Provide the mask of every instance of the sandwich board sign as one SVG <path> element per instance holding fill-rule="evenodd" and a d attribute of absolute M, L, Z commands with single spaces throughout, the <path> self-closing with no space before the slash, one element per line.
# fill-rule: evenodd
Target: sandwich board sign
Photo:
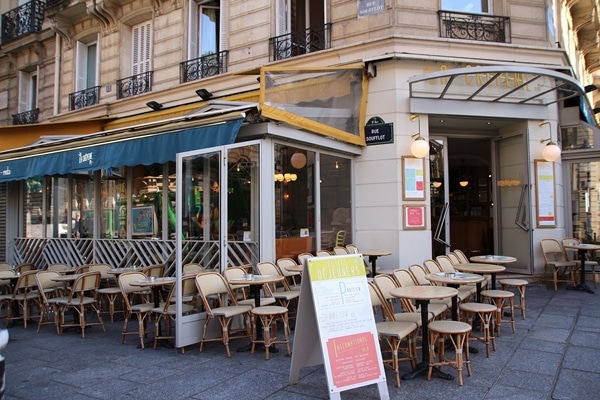
<path fill-rule="evenodd" d="M 377 384 L 381 399 L 389 399 L 384 369 L 374 317 L 368 289 L 363 259 L 361 254 L 351 254 L 308 258 L 304 264 L 290 371 L 290 385 L 298 382 L 299 372 L 302 367 L 323 364 L 326 372 L 330 399 L 340 399 L 340 392 L 372 384 Z M 315 346 L 314 340 L 320 338 Z"/>

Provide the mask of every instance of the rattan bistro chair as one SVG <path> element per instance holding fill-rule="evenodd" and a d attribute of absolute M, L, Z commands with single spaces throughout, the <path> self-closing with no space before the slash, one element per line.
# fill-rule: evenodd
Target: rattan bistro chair
<path fill-rule="evenodd" d="M 234 318 L 240 316 L 243 321 L 243 329 L 237 330 L 238 334 L 245 330 L 245 334 L 235 335 L 236 340 L 237 338 L 250 338 L 250 312 L 252 308 L 250 305 L 238 305 L 235 297 L 225 279 L 220 273 L 214 272 L 204 272 L 196 275 L 195 279 L 198 290 L 203 303 L 206 314 L 200 345 L 201 352 L 205 343 L 213 341 L 221 341 L 225 347 L 226 351 L 227 357 L 231 357 L 229 345 L 231 327 Z M 207 334 L 208 326 L 213 319 L 219 321 L 221 328 L 221 336 L 217 338 L 209 338 Z M 213 305 L 216 299 L 216 306 Z"/>
<path fill-rule="evenodd" d="M 558 283 L 567 282 L 576 285 L 575 280 L 575 274 L 580 264 L 576 261 L 569 260 L 564 248 L 558 240 L 554 239 L 542 239 L 540 243 L 545 262 L 544 273 L 542 277 L 542 281 L 552 281 L 556 292 L 558 289 Z M 551 278 L 547 276 L 551 274 Z"/>
<path fill-rule="evenodd" d="M 150 289 L 146 287 L 135 286 L 130 283 L 148 278 L 143 272 L 137 271 L 130 271 L 120 274 L 118 280 L 121 291 L 125 309 L 125 315 L 121 338 L 121 343 L 124 343 L 126 335 L 139 335 L 140 347 L 144 349 L 144 341 L 146 334 L 146 330 L 148 317 L 154 307 L 154 303 L 149 301 L 146 294 Z M 128 325 L 129 321 L 134 315 L 138 322 L 138 331 L 128 331 Z"/>
<path fill-rule="evenodd" d="M 64 328 L 74 326 L 79 327 L 82 337 L 85 337 L 85 329 L 92 325 L 100 325 L 104 333 L 105 328 L 101 318 L 100 311 L 97 305 L 97 290 L 100 284 L 101 273 L 97 271 L 93 272 L 88 272 L 80 274 L 76 277 L 70 289 L 68 296 L 63 296 L 55 299 L 53 304 L 56 306 L 55 311 L 58 315 L 58 334 L 62 335 Z M 69 309 L 74 310 L 78 318 L 78 322 L 66 323 L 65 315 Z M 90 309 L 96 313 L 97 319 L 94 323 L 87 321 L 86 315 Z"/>
<path fill-rule="evenodd" d="M 591 273 L 592 279 L 593 279 L 594 287 L 597 287 L 597 281 L 600 276 L 596 276 L 599 272 L 596 271 L 596 267 L 598 266 L 598 261 L 590 259 L 586 251 L 585 265 L 586 271 L 583 273 Z M 569 238 L 565 238 L 561 241 L 563 248 L 568 245 L 572 244 L 577 245 L 581 244 L 580 240 L 571 237 Z M 576 250 L 566 249 L 565 250 L 570 257 L 569 258 L 570 260 L 575 261 L 579 263 L 582 261 L 578 259 L 578 253 Z M 583 271 L 577 270 L 578 274 Z"/>
<path fill-rule="evenodd" d="M 382 356 L 384 365 L 393 371 L 395 375 L 396 387 L 400 387 L 400 383 L 399 362 L 409 362 L 412 369 L 415 370 L 417 363 L 417 349 L 416 345 L 418 326 L 417 322 L 403 321 L 398 321 L 391 319 L 386 321 L 376 322 L 376 327 L 379 338 L 385 340 L 387 347 L 382 349 Z M 381 309 L 389 318 L 393 318 L 393 310 L 389 310 L 389 305 L 385 300 L 383 295 L 377 286 L 372 282 L 368 282 L 369 293 L 372 305 L 376 309 Z M 402 346 L 403 342 L 406 345 Z"/>
<path fill-rule="evenodd" d="M 42 325 L 46 324 L 53 323 L 58 327 L 58 321 L 55 317 L 59 316 L 54 312 L 55 310 L 56 299 L 62 296 L 62 290 L 64 286 L 63 282 L 52 280 L 55 278 L 59 277 L 61 273 L 54 271 L 40 271 L 36 273 L 36 280 L 38 287 L 40 309 L 37 330 L 39 334 Z"/>

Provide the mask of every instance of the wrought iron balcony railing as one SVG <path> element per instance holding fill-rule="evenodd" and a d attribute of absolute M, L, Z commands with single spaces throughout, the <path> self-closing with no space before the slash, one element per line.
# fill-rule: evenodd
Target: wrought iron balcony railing
<path fill-rule="evenodd" d="M 269 38 L 270 57 L 270 61 L 276 61 L 329 48 L 330 44 L 331 24 L 329 23 L 324 25 L 323 29 L 318 30 L 309 28 L 305 30 Z"/>
<path fill-rule="evenodd" d="M 69 94 L 69 108 L 71 111 L 88 107 L 99 103 L 100 86 L 95 87 L 93 87 Z"/>
<path fill-rule="evenodd" d="M 496 16 L 484 14 L 474 14 L 455 12 L 441 10 L 438 11 L 439 17 L 440 37 L 459 39 L 505 43 L 511 43 L 510 17 Z"/>
<path fill-rule="evenodd" d="M 189 82 L 211 76 L 213 76 L 227 72 L 228 51 L 223 51 L 221 52 L 207 55 L 194 59 L 182 62 L 180 66 L 181 73 L 180 80 L 181 83 Z"/>
<path fill-rule="evenodd" d="M 39 109 L 33 109 L 35 110 L 31 110 L 12 115 L 13 125 L 17 125 L 30 124 L 36 123 L 38 120 L 39 113 Z"/>
<path fill-rule="evenodd" d="M 1 21 L 2 27 L 2 37 L 1 39 L 3 44 L 28 34 L 41 31 L 44 16 L 45 0 L 31 0 L 31 1 L 11 10 L 8 12 L 2 15 Z"/>
<path fill-rule="evenodd" d="M 130 97 L 146 93 L 152 91 L 152 81 L 153 71 L 148 71 L 143 73 L 124 78 L 117 81 L 117 99 L 121 99 Z"/>
<path fill-rule="evenodd" d="M 65 3 L 71 0 L 45 0 L 47 9 L 58 5 L 62 3 Z"/>

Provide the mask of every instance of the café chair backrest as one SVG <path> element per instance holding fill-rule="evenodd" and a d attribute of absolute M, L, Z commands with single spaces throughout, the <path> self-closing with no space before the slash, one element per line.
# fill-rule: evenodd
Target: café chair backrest
<path fill-rule="evenodd" d="M 188 263 L 183 266 L 183 274 L 186 275 L 195 275 L 199 273 L 204 271 L 204 269 L 202 265 L 198 263 Z"/>
<path fill-rule="evenodd" d="M 71 269 L 67 264 L 61 263 L 55 263 L 57 264 L 53 264 L 49 265 L 47 269 L 48 271 L 63 272 L 69 271 Z"/>
<path fill-rule="evenodd" d="M 442 270 L 442 272 L 451 272 L 449 273 L 456 272 L 451 260 L 448 256 L 441 255 L 436 257 L 436 261 L 437 261 Z"/>
<path fill-rule="evenodd" d="M 427 273 L 424 268 L 420 265 L 416 264 L 412 264 L 409 268 L 409 269 L 417 281 L 419 286 L 431 286 L 431 282 L 424 277 Z"/>
<path fill-rule="evenodd" d="M 443 272 L 442 269 L 436 260 L 428 259 L 423 261 L 423 265 L 425 270 L 429 273 L 431 274 L 439 272 Z"/>

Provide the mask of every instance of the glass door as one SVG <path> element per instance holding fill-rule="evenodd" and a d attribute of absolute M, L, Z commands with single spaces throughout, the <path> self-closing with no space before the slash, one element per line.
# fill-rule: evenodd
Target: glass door
<path fill-rule="evenodd" d="M 431 185 L 430 190 L 431 204 L 430 219 L 431 217 L 430 225 L 432 228 L 432 259 L 439 255 L 446 255 L 450 250 L 450 239 L 449 235 L 450 229 L 448 192 L 447 161 L 447 142 L 446 138 L 440 138 L 432 137 L 430 140 L 430 153 L 429 157 L 430 165 L 430 179 Z"/>
<path fill-rule="evenodd" d="M 494 187 L 496 200 L 495 215 L 497 237 L 495 245 L 496 253 L 517 258 L 517 262 L 506 265 L 508 272 L 531 273 L 533 264 L 532 252 L 531 204 L 530 194 L 531 188 L 528 179 L 528 148 L 524 134 L 520 134 L 510 137 L 502 138 L 496 142 L 497 162 Z"/>
<path fill-rule="evenodd" d="M 600 182 L 600 161 L 584 160 L 582 161 L 573 161 L 568 164 L 568 176 L 570 191 L 572 223 L 572 236 L 585 243 L 597 243 L 600 230 L 600 193 L 597 182 Z"/>

